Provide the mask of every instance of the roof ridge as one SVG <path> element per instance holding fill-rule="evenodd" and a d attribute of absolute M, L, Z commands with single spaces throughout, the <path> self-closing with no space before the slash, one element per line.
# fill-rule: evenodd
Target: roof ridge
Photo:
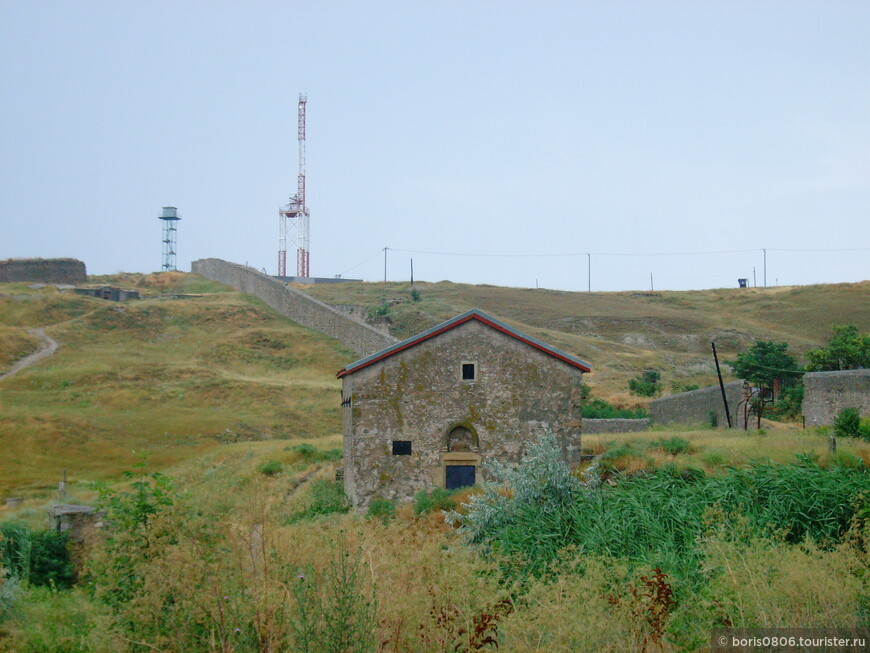
<path fill-rule="evenodd" d="M 477 308 L 473 308 L 433 327 L 356 361 L 346 366 L 336 374 L 338 378 L 348 375 L 439 335 L 468 321 L 474 319 L 503 333 L 575 367 L 587 372 L 591 371 L 590 366 L 578 358 L 525 334 L 514 328 L 494 318 Z"/>

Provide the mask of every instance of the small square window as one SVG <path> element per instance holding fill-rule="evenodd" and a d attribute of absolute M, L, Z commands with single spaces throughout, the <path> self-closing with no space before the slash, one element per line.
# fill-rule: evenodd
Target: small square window
<path fill-rule="evenodd" d="M 476 365 L 473 363 L 462 363 L 462 380 L 475 380 L 476 376 Z"/>
<path fill-rule="evenodd" d="M 392 443 L 392 455 L 411 455 L 412 451 L 412 442 L 408 441 L 394 440 Z"/>

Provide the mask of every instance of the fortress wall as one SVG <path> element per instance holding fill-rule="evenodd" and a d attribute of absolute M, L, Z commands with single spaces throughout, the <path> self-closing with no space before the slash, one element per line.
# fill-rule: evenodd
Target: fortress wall
<path fill-rule="evenodd" d="M 313 298 L 308 295 L 254 269 L 219 259 L 200 259 L 192 263 L 192 272 L 233 287 L 243 292 L 254 295 L 271 307 L 295 322 L 301 325 L 333 337 L 361 356 L 367 356 L 395 343 L 396 339 L 375 329 L 364 323 L 346 316 L 328 305 Z"/>
<path fill-rule="evenodd" d="M 87 282 L 86 265 L 81 261 L 69 258 L 59 259 L 11 259 L 0 262 L 0 282 L 8 283 L 15 282 L 34 282 L 68 284 L 73 285 Z"/>
<path fill-rule="evenodd" d="M 830 425 L 842 408 L 857 407 L 863 417 L 870 415 L 870 368 L 843 371 L 810 372 L 804 375 L 804 397 L 802 408 L 806 427 Z"/>
<path fill-rule="evenodd" d="M 715 413 L 719 427 L 726 428 L 728 423 L 725 412 L 720 387 L 715 385 L 688 392 L 681 393 L 653 400 L 650 405 L 650 413 L 653 424 L 687 424 L 696 423 L 706 425 L 710 423 L 711 412 Z M 742 420 L 738 420 L 738 405 L 742 400 L 742 381 L 734 381 L 724 385 L 733 427 L 742 427 Z"/>

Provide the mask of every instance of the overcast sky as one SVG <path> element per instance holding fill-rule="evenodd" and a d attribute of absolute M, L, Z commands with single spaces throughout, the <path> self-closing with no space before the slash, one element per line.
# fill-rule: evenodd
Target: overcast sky
<path fill-rule="evenodd" d="M 0 200 L 0 257 L 81 258 L 91 274 L 156 271 L 161 266 L 161 206 L 179 208 L 178 267 L 187 270 L 196 258 L 218 257 L 277 273 L 278 209 L 295 192 L 297 167 L 296 112 L 299 91 L 308 95 L 307 169 L 312 275 L 383 278 L 383 248 L 388 246 L 389 280 L 407 279 L 413 257 L 416 279 L 586 290 L 590 262 L 592 290 L 649 289 L 687 289 L 735 286 L 740 276 L 762 285 L 765 248 L 768 286 L 870 279 L 870 2 L 730 2 L 509 2 L 74 1 L 0 0 L 0 74 L 2 189 Z"/>

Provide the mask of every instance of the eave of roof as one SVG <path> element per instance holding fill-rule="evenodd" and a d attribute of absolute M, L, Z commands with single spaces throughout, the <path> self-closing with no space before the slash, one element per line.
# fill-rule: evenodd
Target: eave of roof
<path fill-rule="evenodd" d="M 338 378 L 351 374 L 408 349 L 469 321 L 475 320 L 518 340 L 532 347 L 585 372 L 590 372 L 591 368 L 587 363 L 525 334 L 524 334 L 476 309 L 472 309 L 445 322 L 348 365 L 337 373 Z"/>

